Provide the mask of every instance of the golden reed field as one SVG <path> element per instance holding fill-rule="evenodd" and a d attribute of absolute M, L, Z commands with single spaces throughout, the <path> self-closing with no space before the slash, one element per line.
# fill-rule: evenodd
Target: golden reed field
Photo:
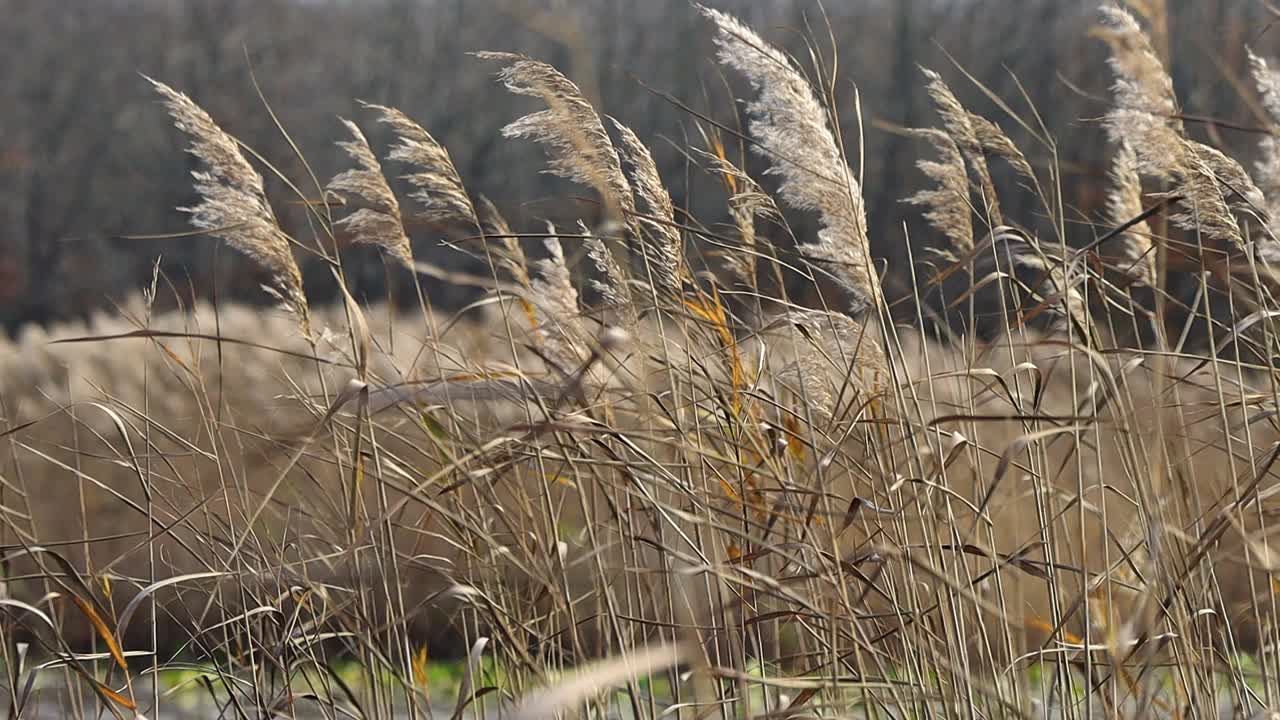
<path fill-rule="evenodd" d="M 170 668 L 198 669 L 206 692 L 236 702 L 238 716 L 280 716 L 304 701 L 329 716 L 427 716 L 434 705 L 425 670 L 438 656 L 467 657 L 454 711 L 533 717 L 580 714 L 596 717 L 1078 716 L 1254 716 L 1277 703 L 1276 555 L 1269 545 L 1276 484 L 1275 261 L 1280 259 L 1280 147 L 1266 134 L 1248 168 L 1187 133 L 1169 76 L 1136 13 L 1104 6 L 1096 33 L 1116 75 L 1107 129 L 1114 148 L 1107 209 L 1088 248 L 1068 248 L 1055 167 L 1034 166 L 993 120 L 966 111 L 939 72 L 923 71 L 939 126 L 913 130 L 934 152 L 920 167 L 932 185 L 903 195 L 949 241 L 912 269 L 919 295 L 961 290 L 910 318 L 887 302 L 869 246 L 854 139 L 837 134 L 835 86 L 729 15 L 701 8 L 724 70 L 744 80 L 745 134 L 709 123 L 688 155 L 724 184 L 732 226 L 706 228 L 676 209 L 643 138 L 593 109 L 570 78 L 532 57 L 482 52 L 506 88 L 542 106 L 503 131 L 546 148 L 550 171 L 595 194 L 601 215 L 573 226 L 513 232 L 497 208 L 466 190 L 446 149 L 398 109 L 369 105 L 342 142 L 352 166 L 334 179 L 292 178 L 293 198 L 267 198 L 262 164 L 181 91 L 151 80 L 197 162 L 192 225 L 252 258 L 269 276 L 279 309 L 204 304 L 153 313 L 158 283 L 86 324 L 30 328 L 0 347 L 5 645 L 12 708 L 28 703 L 39 672 L 85 691 L 118 717 L 156 711 L 134 682 Z M 376 246 L 420 281 L 483 287 L 486 299 L 458 313 L 361 303 L 310 307 L 294 252 L 321 253 L 344 284 L 333 242 L 339 235 Z M 409 214 L 470 227 L 457 249 L 485 261 L 489 274 L 454 273 L 414 257 L 405 228 Z M 1004 216 L 994 165 L 1003 165 L 1040 200 L 1041 219 Z M 1176 323 L 1167 277 L 1190 271 L 1203 287 L 1184 324 Z M 317 238 L 286 235 L 271 203 L 306 200 Z M 1280 128 L 1280 74 L 1251 55 L 1260 101 Z M 999 333 L 973 333 L 978 298 L 999 308 Z M 813 213 L 822 229 L 811 237 L 792 235 L 784 213 Z M 381 122 L 395 133 L 391 148 L 374 149 L 360 127 Z M 792 299 L 780 277 L 799 275 L 823 291 Z M 758 154 L 768 171 L 752 178 L 735 148 Z M 362 682 L 340 683 L 331 667 L 354 660 Z"/>

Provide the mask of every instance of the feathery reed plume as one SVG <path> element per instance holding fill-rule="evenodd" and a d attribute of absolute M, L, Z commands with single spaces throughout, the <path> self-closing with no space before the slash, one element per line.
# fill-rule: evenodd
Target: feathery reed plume
<path fill-rule="evenodd" d="M 1135 152 L 1140 172 L 1164 180 L 1174 180 L 1172 159 L 1182 154 L 1183 125 L 1178 116 L 1178 108 L 1172 82 L 1148 37 L 1131 14 L 1118 7 L 1102 6 L 1102 25 L 1098 34 L 1112 48 L 1109 62 L 1116 77 L 1113 84 L 1113 106 L 1107 114 L 1105 125 L 1112 140 L 1118 144 L 1126 141 Z"/>
<path fill-rule="evenodd" d="M 426 130 L 397 108 L 365 103 L 365 107 L 377 114 L 379 122 L 389 126 L 397 138 L 386 159 L 405 163 L 415 170 L 401 177 L 415 188 L 409 195 L 421 205 L 425 219 L 432 222 L 460 220 L 478 228 L 481 226 L 476 210 L 446 149 Z"/>
<path fill-rule="evenodd" d="M 646 261 L 659 289 L 673 298 L 682 295 L 682 279 L 683 238 L 675 223 L 674 204 L 659 175 L 656 164 L 648 148 L 630 128 L 615 119 L 610 118 L 621 139 L 618 149 L 624 168 L 630 168 L 630 179 L 640 215 L 638 225 L 644 231 L 640 237 Z"/>
<path fill-rule="evenodd" d="M 1003 225 L 1003 221 L 997 195 L 984 152 L 984 147 L 972 122 L 973 115 L 966 110 L 939 74 L 929 68 L 920 68 L 926 79 L 926 88 L 936 111 L 942 120 L 944 128 L 964 155 L 972 171 L 977 178 L 985 206 L 987 219 L 995 226 Z"/>
<path fill-rule="evenodd" d="M 1135 153 L 1127 143 L 1121 143 L 1113 157 L 1110 173 L 1111 184 L 1106 200 L 1107 220 L 1114 228 L 1123 225 L 1143 213 L 1142 198 L 1142 188 Z M 1128 277 L 1134 285 L 1154 287 L 1156 279 L 1156 260 L 1149 226 L 1145 220 L 1125 231 L 1115 242 L 1120 263 L 1117 269 Z"/>
<path fill-rule="evenodd" d="M 508 124 L 501 131 L 506 138 L 526 138 L 545 146 L 550 157 L 549 169 L 552 174 L 593 188 L 600 194 L 605 206 L 605 228 L 619 224 L 633 237 L 639 238 L 642 234 L 636 218 L 635 200 L 629 183 L 624 175 L 618 155 L 599 116 L 575 84 L 549 64 L 516 54 L 495 52 L 479 52 L 476 57 L 508 63 L 497 75 L 511 93 L 542 98 L 548 109 L 527 115 Z M 625 272 L 602 241 L 588 242 L 591 256 L 612 287 L 601 293 L 627 323 L 636 315 Z"/>
<path fill-rule="evenodd" d="M 813 351 L 800 350 L 795 366 L 779 375 L 800 381 L 807 399 L 823 418 L 830 418 L 835 412 L 837 398 L 833 390 L 841 388 L 845 377 L 851 378 L 850 389 L 866 393 L 875 393 L 884 387 L 890 376 L 888 362 L 879 338 L 874 336 L 870 326 L 837 312 L 814 310 L 791 310 L 784 316 L 784 320 L 796 326 Z"/>
<path fill-rule="evenodd" d="M 1077 286 L 1083 274 L 1076 269 L 1079 256 L 1063 258 L 1047 252 L 1038 239 L 1006 226 L 995 230 L 995 241 L 1008 243 L 1014 252 L 1013 261 L 1017 266 L 1040 273 L 1041 277 L 1036 287 L 1031 288 L 1045 303 L 1044 310 L 1058 319 L 1058 331 L 1062 322 L 1069 322 L 1084 335 L 1088 336 L 1091 325 L 1087 305 Z M 1045 285 L 1049 288 L 1049 293 L 1042 292 Z"/>
<path fill-rule="evenodd" d="M 618 219 L 630 229 L 634 229 L 634 199 L 611 140 L 597 113 L 574 83 L 549 64 L 516 54 L 496 52 L 479 52 L 476 57 L 508 63 L 497 75 L 513 94 L 540 97 L 549 108 L 520 118 L 503 128 L 503 135 L 509 138 L 525 138 L 546 146 L 550 156 L 549 167 L 553 174 L 596 189 Z"/>
<path fill-rule="evenodd" d="M 716 25 L 720 62 L 744 74 L 758 95 L 748 103 L 749 127 L 758 150 L 772 163 L 768 173 L 780 176 L 778 195 L 798 210 L 818 211 L 823 225 L 815 242 L 801 244 L 799 250 L 811 259 L 828 263 L 837 279 L 851 295 L 851 309 L 858 314 L 881 304 L 881 289 L 871 261 L 864 204 L 859 183 L 848 164 L 830 126 L 827 111 L 819 101 L 811 85 L 787 55 L 728 14 L 699 5 L 700 11 Z"/>
<path fill-rule="evenodd" d="M 602 239 L 591 234 L 585 223 L 579 221 L 579 232 L 586 237 L 584 242 L 587 250 L 587 254 L 602 279 L 592 279 L 588 282 L 601 296 L 608 307 L 617 313 L 623 326 L 629 328 L 634 327 L 638 319 L 636 309 L 631 301 L 626 273 Z"/>
<path fill-rule="evenodd" d="M 1181 155 L 1182 166 L 1174 171 L 1176 182 L 1173 193 L 1180 197 L 1178 204 L 1180 210 L 1169 215 L 1170 222 L 1177 227 L 1190 232 L 1198 232 L 1211 239 L 1223 240 L 1238 247 L 1245 248 L 1245 241 L 1221 186 L 1222 180 L 1214 171 L 1215 166 L 1229 170 L 1236 170 L 1230 164 L 1219 162 L 1227 159 L 1216 151 L 1201 144 L 1184 140 Z"/>
<path fill-rule="evenodd" d="M 1240 164 L 1217 150 L 1186 138 L 1171 80 L 1148 37 L 1131 14 L 1121 8 L 1102 6 L 1102 25 L 1097 34 L 1111 47 L 1110 64 L 1116 77 L 1113 87 L 1114 106 L 1107 115 L 1105 124 L 1112 141 L 1127 144 L 1134 150 L 1138 171 L 1172 184 L 1170 194 L 1178 198 L 1179 211 L 1170 215 L 1170 222 L 1181 229 L 1245 248 L 1246 243 L 1227 198 L 1240 197 L 1237 206 L 1266 220 L 1265 199 Z"/>
<path fill-rule="evenodd" d="M 351 134 L 352 140 L 336 143 L 355 161 L 355 166 L 335 176 L 327 186 L 327 190 L 336 194 L 357 198 L 368 207 L 362 207 L 335 222 L 337 226 L 343 227 L 354 235 L 356 242 L 376 245 L 406 267 L 412 268 L 413 264 L 411 245 L 404 229 L 398 200 L 388 184 L 381 167 L 365 136 L 357 125 L 344 118 L 340 119 Z"/>
<path fill-rule="evenodd" d="M 947 238 L 951 246 L 947 252 L 952 258 L 962 257 L 974 249 L 973 227 L 969 202 L 969 186 L 964 159 L 952 136 L 945 132 L 935 129 L 918 129 L 910 133 L 928 140 L 939 154 L 939 161 L 921 160 L 916 164 L 922 172 L 937 183 L 937 188 L 919 191 L 905 201 L 927 208 L 924 216 L 932 226 Z"/>
<path fill-rule="evenodd" d="M 1020 175 L 1034 183 L 1038 182 L 1030 164 L 1021 150 L 1017 147 L 1000 126 L 984 117 L 975 113 L 969 113 L 969 119 L 978 142 L 984 151 L 1002 159 L 1012 167 Z"/>
<path fill-rule="evenodd" d="M 535 262 L 536 275 L 531 284 L 532 295 L 544 320 L 540 325 L 543 335 L 544 347 L 550 358 L 567 370 L 574 370 L 583 362 L 584 356 L 582 341 L 586 335 L 581 323 L 578 294 L 572 282 L 555 226 L 548 222 L 546 231 L 550 237 L 543 239 L 548 256 Z"/>
<path fill-rule="evenodd" d="M 310 313 L 303 287 L 301 274 L 292 251 L 290 238 L 280 227 L 265 193 L 263 178 L 242 154 L 237 141 L 217 125 L 209 115 L 186 95 L 161 82 L 147 78 L 162 97 L 175 126 L 191 138 L 187 151 L 206 167 L 192 173 L 200 202 L 194 206 L 178 208 L 190 215 L 193 226 L 223 241 L 256 262 L 270 274 L 272 284 L 263 288 L 279 300 L 297 319 L 304 336 L 311 337 Z"/>
<path fill-rule="evenodd" d="M 1270 132 L 1259 141 L 1259 157 L 1254 166 L 1265 201 L 1265 206 L 1272 223 L 1268 228 L 1272 236 L 1280 237 L 1280 139 L 1276 138 L 1280 130 L 1280 72 L 1272 68 L 1266 60 L 1249 50 L 1248 55 L 1253 77 L 1271 124 Z M 1273 242 L 1268 242 L 1265 248 L 1268 252 L 1263 258 L 1269 262 L 1280 260 L 1280 248 Z"/>
<path fill-rule="evenodd" d="M 728 204 L 729 213 L 738 231 L 739 248 L 721 253 L 726 269 L 735 280 L 753 289 L 757 287 L 757 233 L 755 223 L 756 218 L 781 217 L 781 213 L 772 198 L 743 170 L 727 159 L 723 144 L 717 140 L 712 143 L 714 152 L 708 152 L 694 148 L 693 152 L 707 160 L 711 171 L 719 174 L 723 180 L 729 193 Z"/>
<path fill-rule="evenodd" d="M 518 299 L 531 328 L 537 331 L 539 323 L 532 300 L 533 295 L 528 261 L 520 242 L 503 215 L 488 197 L 480 195 L 475 205 L 479 223 L 479 228 L 485 242 L 497 240 L 500 246 L 496 254 L 496 264 L 505 269 L 526 293 Z"/>
<path fill-rule="evenodd" d="M 501 249 L 498 255 L 498 264 L 508 271 L 517 282 L 526 289 L 530 287 L 530 276 L 528 270 L 528 261 L 518 238 L 512 230 L 505 218 L 488 197 L 481 195 L 476 203 L 476 208 L 479 221 L 479 228 L 486 240 L 494 239 L 498 241 Z"/>

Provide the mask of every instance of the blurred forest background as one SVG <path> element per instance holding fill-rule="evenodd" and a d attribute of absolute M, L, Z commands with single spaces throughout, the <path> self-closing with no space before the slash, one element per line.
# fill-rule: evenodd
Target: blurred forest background
<path fill-rule="evenodd" d="M 722 182 L 693 165 L 683 148 L 702 145 L 693 111 L 735 126 L 735 88 L 714 66 L 710 31 L 685 0 L 0 0 L 0 281 L 0 321 L 10 332 L 24 323 L 79 317 L 150 282 L 155 258 L 178 296 L 263 301 L 252 265 L 205 237 L 141 238 L 189 231 L 179 207 L 192 202 L 189 157 L 141 72 L 187 92 L 225 127 L 305 189 L 309 173 L 275 125 L 264 98 L 323 183 L 346 165 L 334 142 L 344 137 L 337 115 L 359 120 L 380 152 L 387 137 L 360 109 L 358 99 L 395 106 L 410 114 L 449 148 L 465 183 L 495 201 L 519 230 L 542 231 L 541 219 L 592 219 L 591 199 L 541 172 L 545 159 L 534 144 L 502 140 L 498 129 L 537 105 L 496 85 L 492 65 L 466 54 L 478 50 L 516 51 L 551 62 L 580 84 L 601 111 L 625 120 L 652 147 L 677 204 L 711 227 L 726 217 Z M 834 57 L 845 137 L 855 152 L 859 133 L 854 98 L 862 100 L 865 191 L 875 252 L 889 267 L 886 288 L 891 296 L 909 295 L 909 251 L 936 242 L 916 210 L 900 201 L 927 183 L 914 164 L 929 148 L 894 131 L 895 127 L 936 125 L 921 82 L 920 65 L 939 70 L 970 109 L 999 121 L 1041 170 L 1058 163 L 1075 243 L 1089 241 L 1102 208 L 1109 151 L 1097 119 L 1106 109 L 1110 77 L 1101 43 L 1090 36 L 1098 0 L 712 0 L 808 62 L 810 38 L 824 63 Z M 1169 26 L 1155 31 L 1172 60 L 1172 73 L 1187 116 L 1215 121 L 1188 123 L 1193 135 L 1224 147 L 1249 165 L 1248 149 L 1256 142 L 1257 102 L 1245 74 L 1245 45 L 1273 58 L 1280 50 L 1275 8 L 1254 0 L 1168 0 Z M 386 269 L 371 249 L 347 248 L 351 281 L 360 295 L 373 300 L 410 281 Z M 471 261 L 442 243 L 466 234 L 462 229 L 418 226 L 414 238 L 417 256 L 454 267 Z M 281 221 L 303 244 L 314 238 L 300 204 L 284 184 L 266 174 Z M 337 290 L 324 264 L 300 257 L 314 302 Z M 1039 143 L 965 74 L 1005 100 L 1030 127 L 1042 124 L 1056 144 Z M 426 284 L 432 302 L 454 307 L 468 298 L 462 289 Z M 1027 218 L 1035 212 L 1031 196 L 1004 200 L 1009 216 Z M 794 218 L 797 234 L 806 233 L 805 218 Z"/>

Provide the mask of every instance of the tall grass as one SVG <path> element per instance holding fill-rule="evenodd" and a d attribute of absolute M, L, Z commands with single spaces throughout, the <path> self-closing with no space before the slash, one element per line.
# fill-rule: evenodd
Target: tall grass
<path fill-rule="evenodd" d="M 89 325 L 30 330 L 0 352 L 4 428 L 2 633 L 10 712 L 154 717 L 201 696 L 209 713 L 230 717 L 552 717 L 1256 716 L 1277 705 L 1275 553 L 1269 548 L 1278 443 L 1272 260 L 1273 142 L 1263 143 L 1260 190 L 1240 163 L 1187 135 L 1164 63 L 1133 15 L 1108 5 L 1098 27 L 1116 74 L 1114 108 L 1104 120 L 1117 148 L 1096 243 L 1068 247 L 1054 139 L 1019 149 L 993 120 L 968 112 L 940 73 L 924 71 L 940 127 L 913 129 L 938 155 L 919 166 L 931 187 L 902 192 L 944 242 L 911 273 L 918 304 L 892 307 L 871 254 L 857 139 L 840 136 L 838 83 L 820 52 L 802 64 L 730 15 L 701 8 L 722 64 L 743 79 L 747 145 L 767 170 L 754 180 L 725 147 L 729 128 L 696 117 L 705 145 L 688 153 L 724 181 L 732 230 L 726 237 L 678 210 L 644 141 L 617 119 L 606 123 L 571 80 L 541 60 L 487 52 L 505 86 L 546 106 L 509 124 L 504 134 L 544 145 L 553 172 L 596 193 L 600 212 L 575 226 L 515 233 L 492 204 L 469 193 L 445 148 L 409 116 L 374 104 L 363 121 L 388 124 L 396 139 L 382 160 L 357 123 L 343 120 L 353 168 L 324 183 L 312 175 L 286 183 L 308 210 L 313 238 L 293 238 L 275 221 L 261 172 L 275 173 L 184 94 L 154 83 L 199 163 L 192 224 L 261 263 L 288 314 L 198 303 L 184 312 L 152 313 L 163 280 Z M 422 302 L 413 314 L 347 299 L 341 308 L 309 308 L 292 253 L 318 252 L 346 288 L 337 242 L 373 243 L 425 283 L 455 282 L 487 288 L 486 299 L 450 317 Z M 405 225 L 415 214 L 468 229 L 452 247 L 484 260 L 489 276 L 452 273 L 414 257 Z M 994 162 L 1007 162 L 1044 217 L 1015 219 L 1002 210 Z M 1175 327 L 1163 278 L 1188 268 L 1202 289 Z M 1000 333 L 979 335 L 974 297 L 994 292 Z M 816 214 L 821 230 L 786 244 L 786 212 Z M 783 275 L 815 284 L 821 302 L 804 307 L 785 294 Z M 1277 83 L 1262 59 L 1251 65 L 1268 108 Z M 400 202 L 390 163 L 407 167 L 408 202 Z M 435 669 L 454 662 L 459 678 L 444 688 Z"/>

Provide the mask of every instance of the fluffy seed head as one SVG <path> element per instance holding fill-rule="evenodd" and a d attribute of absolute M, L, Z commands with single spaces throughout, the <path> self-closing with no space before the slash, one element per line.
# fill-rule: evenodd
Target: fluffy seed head
<path fill-rule="evenodd" d="M 1130 145 L 1120 144 L 1113 159 L 1110 172 L 1111 185 L 1107 197 L 1107 220 L 1114 227 L 1121 226 L 1143 213 L 1142 186 L 1137 167 L 1137 159 Z M 1128 229 L 1121 237 L 1115 239 L 1116 254 L 1120 260 L 1117 269 L 1126 275 L 1134 285 L 1154 287 L 1156 271 L 1150 228 L 1145 220 Z"/>
<path fill-rule="evenodd" d="M 680 297 L 682 288 L 681 267 L 683 252 L 683 239 L 675 224 L 674 204 L 659 175 L 656 163 L 647 147 L 629 127 L 611 118 L 621 140 L 619 151 L 625 167 L 630 169 L 630 178 L 639 213 L 644 217 L 639 218 L 642 246 L 648 266 L 658 289 L 672 298 Z"/>
<path fill-rule="evenodd" d="M 1270 134 L 1263 136 L 1259 143 L 1255 170 L 1261 191 L 1265 198 L 1265 207 L 1271 222 L 1267 229 L 1270 236 L 1259 244 L 1260 256 L 1268 262 L 1280 261 L 1280 243 L 1273 238 L 1280 238 L 1280 140 L 1276 139 L 1280 131 L 1280 72 L 1272 68 L 1266 60 L 1249 51 L 1249 58 L 1253 77 L 1272 125 Z"/>
<path fill-rule="evenodd" d="M 584 358 L 583 347 L 584 331 L 581 324 L 578 294 L 572 282 L 559 238 L 554 236 L 556 231 L 554 225 L 548 224 L 548 237 L 543 242 L 549 256 L 536 262 L 536 276 L 531 282 L 532 296 L 542 318 L 543 343 L 548 355 L 564 368 L 573 369 L 580 365 Z"/>
<path fill-rule="evenodd" d="M 863 312 L 880 304 L 881 288 L 871 262 L 864 205 L 859 184 L 849 166 L 831 128 L 826 111 L 811 86 L 789 57 L 730 15 L 701 6 L 701 12 L 716 25 L 720 62 L 745 75 L 758 95 L 748 103 L 749 128 L 757 148 L 772 164 L 767 172 L 780 178 L 778 195 L 795 209 L 819 212 L 823 226 L 815 242 L 802 244 L 799 249 L 809 258 L 826 263 L 851 296 L 853 312 Z"/>
<path fill-rule="evenodd" d="M 969 185 L 963 156 L 953 139 L 948 133 L 934 129 L 912 130 L 915 135 L 927 139 L 934 147 L 939 157 L 937 161 L 922 160 L 917 163 L 918 167 L 937 184 L 936 188 L 920 191 L 910 197 L 906 201 L 927 208 L 923 216 L 950 242 L 953 255 L 962 256 L 972 251 L 974 247 L 973 227 L 969 202 Z"/>
<path fill-rule="evenodd" d="M 984 153 L 984 146 L 973 123 L 974 115 L 968 112 L 939 74 L 927 68 L 921 68 L 926 80 L 926 88 L 936 111 L 942 120 L 944 128 L 967 160 L 969 168 L 977 179 L 983 198 L 986 215 L 995 226 L 1003 224 L 996 191 Z"/>
<path fill-rule="evenodd" d="M 208 114 L 188 97 L 165 84 L 148 78 L 162 98 L 176 127 L 190 137 L 188 152 L 203 164 L 203 168 L 192 173 L 200 200 L 195 206 L 178 208 L 189 214 L 193 226 L 221 240 L 253 260 L 270 274 L 271 284 L 264 288 L 296 316 L 304 335 L 311 335 L 310 316 L 299 269 L 291 249 L 290 238 L 280 228 L 265 193 L 263 178 L 241 153 L 238 142 L 218 126 Z"/>
<path fill-rule="evenodd" d="M 351 140 L 337 143 L 354 160 L 355 166 L 335 176 L 327 186 L 327 190 L 355 200 L 365 205 L 334 223 L 352 233 L 357 241 L 378 246 L 406 267 L 412 267 L 413 263 L 411 246 L 404 229 L 398 200 L 388 184 L 378 161 L 362 131 L 354 122 L 341 119 L 351 136 Z"/>
<path fill-rule="evenodd" d="M 389 160 L 403 162 L 414 170 L 402 177 L 415 188 L 409 195 L 419 203 L 421 212 L 428 221 L 461 221 L 476 227 L 480 225 L 475 209 L 447 150 L 427 131 L 400 110 L 380 105 L 366 104 L 368 108 L 376 113 L 380 122 L 390 126 L 397 139 L 387 156 Z"/>

